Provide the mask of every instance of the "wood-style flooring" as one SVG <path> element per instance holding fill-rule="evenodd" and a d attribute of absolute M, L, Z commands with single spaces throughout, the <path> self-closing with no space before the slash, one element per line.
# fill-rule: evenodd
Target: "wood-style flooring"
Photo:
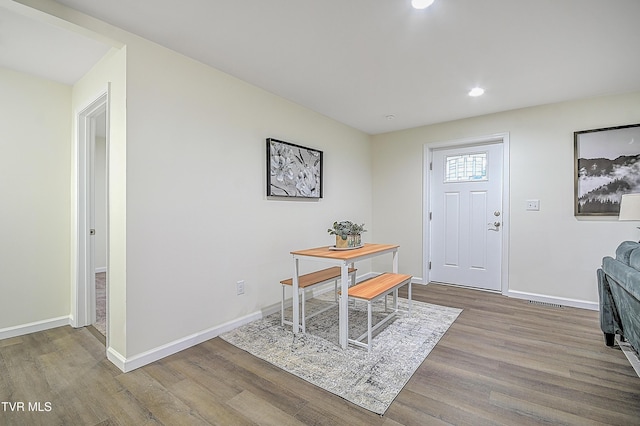
<path fill-rule="evenodd" d="M 0 341 L 0 425 L 283 425 L 527 425 L 550 424 L 587 425 L 640 425 L 640 380 L 619 348 L 605 347 L 596 312 L 564 307 L 558 308 L 542 306 L 490 293 L 432 284 L 428 286 L 415 285 L 413 296 L 417 300 L 465 309 L 397 397 L 384 416 L 378 416 L 316 387 L 216 338 L 126 374 L 122 373 L 105 358 L 105 346 L 87 329 L 59 328 Z"/>

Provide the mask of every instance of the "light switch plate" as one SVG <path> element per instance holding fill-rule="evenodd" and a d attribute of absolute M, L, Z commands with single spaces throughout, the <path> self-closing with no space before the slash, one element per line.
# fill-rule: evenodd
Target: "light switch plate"
<path fill-rule="evenodd" d="M 526 203 L 526 210 L 529 211 L 539 211 L 540 209 L 540 201 L 538 200 L 527 200 Z"/>

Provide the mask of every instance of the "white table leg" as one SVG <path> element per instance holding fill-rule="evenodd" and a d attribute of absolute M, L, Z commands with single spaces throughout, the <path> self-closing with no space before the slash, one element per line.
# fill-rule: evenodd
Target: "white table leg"
<path fill-rule="evenodd" d="M 299 260 L 294 257 L 294 268 L 292 280 L 293 281 L 292 290 L 293 294 L 292 295 L 293 306 L 292 317 L 292 323 L 293 333 L 298 333 L 300 330 L 300 325 L 299 320 L 300 316 L 299 307 Z"/>
<path fill-rule="evenodd" d="M 397 249 L 393 251 L 393 273 L 398 273 L 398 251 Z"/>
<path fill-rule="evenodd" d="M 344 349 L 346 349 L 348 344 L 348 295 L 349 283 L 348 266 L 347 262 L 343 262 L 341 266 L 341 292 L 339 312 L 339 338 L 340 346 Z"/>

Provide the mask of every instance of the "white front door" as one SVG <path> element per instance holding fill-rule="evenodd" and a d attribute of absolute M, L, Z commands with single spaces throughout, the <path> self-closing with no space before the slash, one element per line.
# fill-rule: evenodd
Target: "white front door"
<path fill-rule="evenodd" d="M 434 150 L 431 163 L 430 196 L 430 233 L 431 237 L 430 258 L 430 281 L 453 284 L 492 290 L 501 290 L 501 279 L 503 212 L 502 198 L 503 188 L 503 143 L 491 143 L 483 145 Z"/>

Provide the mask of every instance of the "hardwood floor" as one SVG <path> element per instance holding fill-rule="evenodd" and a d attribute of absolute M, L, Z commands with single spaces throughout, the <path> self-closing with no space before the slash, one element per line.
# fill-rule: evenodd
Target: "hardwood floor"
<path fill-rule="evenodd" d="M 489 293 L 432 284 L 428 286 L 414 286 L 414 299 L 426 302 L 462 308 L 463 312 L 400 393 L 384 416 L 378 416 L 314 386 L 244 352 L 217 338 L 124 375 L 104 357 L 105 348 L 89 330 L 64 327 L 0 341 L 0 425 L 133 425 L 152 424 L 175 425 L 297 425 L 301 424 L 334 425 L 512 425 L 555 424 L 588 425 L 592 424 L 625 425 L 640 424 L 640 381 L 620 349 L 605 347 L 596 312 L 564 307 L 557 308 L 538 305 Z"/>

